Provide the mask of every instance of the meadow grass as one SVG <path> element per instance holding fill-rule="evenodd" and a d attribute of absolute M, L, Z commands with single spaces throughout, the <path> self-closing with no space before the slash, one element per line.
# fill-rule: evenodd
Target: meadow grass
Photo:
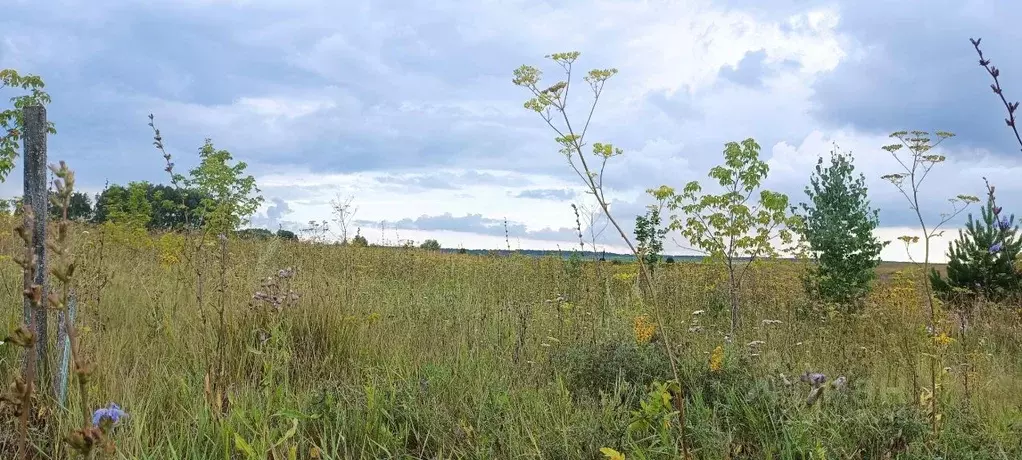
<path fill-rule="evenodd" d="M 581 263 L 552 258 L 477 256 L 411 249 L 346 247 L 278 240 L 230 240 L 223 268 L 216 242 L 209 242 L 194 259 L 183 254 L 180 235 L 117 235 L 108 227 L 74 227 L 79 332 L 84 355 L 97 366 L 89 387 L 90 399 L 100 407 L 115 401 L 130 415 L 113 431 L 118 450 L 109 457 L 153 459 L 264 458 L 537 458 L 556 459 L 603 458 L 600 449 L 607 446 L 635 458 L 678 458 L 676 418 L 654 403 L 663 395 L 654 384 L 672 377 L 661 337 L 670 334 L 687 400 L 685 437 L 695 458 L 1022 458 L 1022 324 L 1017 309 L 989 306 L 977 309 L 964 330 L 949 307 L 942 316 L 947 339 L 935 344 L 925 330 L 927 311 L 912 265 L 888 271 L 876 285 L 862 314 L 848 317 L 821 309 L 802 292 L 797 261 L 757 262 L 742 293 L 743 325 L 734 338 L 725 335 L 730 323 L 724 271 L 708 263 L 661 265 L 655 273 L 666 329 L 649 333 L 648 310 L 636 285 L 636 265 L 589 261 Z M 71 456 L 61 436 L 82 423 L 76 393 L 71 391 L 68 407 L 34 414 L 31 439 L 41 459 Z M 226 398 L 221 412 L 209 405 L 204 378 L 216 340 L 217 306 L 222 288 Z M 3 325 L 10 331 L 21 322 L 21 270 L 9 260 L 0 265 L 0 296 L 7 298 Z M 931 355 L 942 361 L 940 432 L 932 434 L 925 399 Z M 811 406 L 805 402 L 812 388 L 798 378 L 807 371 L 848 379 L 842 390 L 830 388 Z M 9 382 L 19 370 L 20 349 L 1 346 L 0 375 Z M 0 452 L 12 452 L 18 420 L 5 412 L 0 433 Z M 293 290 L 299 297 L 295 302 L 262 302 L 252 296 L 277 288 L 283 297 Z M 0 254 L 9 257 L 24 249 L 9 230 L 0 239 Z M 204 300 L 198 303 L 195 267 L 203 267 Z"/>

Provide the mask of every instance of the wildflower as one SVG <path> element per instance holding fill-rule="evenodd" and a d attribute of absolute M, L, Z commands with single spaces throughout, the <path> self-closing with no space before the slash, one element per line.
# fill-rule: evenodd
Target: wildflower
<path fill-rule="evenodd" d="M 998 252 L 1003 248 L 1003 244 L 1000 242 L 998 242 L 994 244 L 989 248 L 989 253 L 994 254 Z"/>
<path fill-rule="evenodd" d="M 697 311 L 693 311 L 692 314 L 694 316 L 703 314 L 706 311 L 704 310 L 695 310 Z"/>
<path fill-rule="evenodd" d="M 633 330 L 636 340 L 639 345 L 642 345 L 650 342 L 656 330 L 656 324 L 651 321 L 648 315 L 642 315 L 634 317 Z"/>
<path fill-rule="evenodd" d="M 755 347 L 760 345 L 765 344 L 765 341 L 759 340 L 755 340 L 748 343 L 747 346 L 751 348 L 751 347 Z"/>
<path fill-rule="evenodd" d="M 995 216 L 998 216 L 1002 210 L 1002 207 L 995 207 L 993 210 Z"/>
<path fill-rule="evenodd" d="M 92 419 L 93 426 L 103 426 L 104 423 L 109 422 L 109 426 L 119 423 L 120 419 L 127 416 L 127 413 L 120 409 L 119 405 L 112 403 L 108 407 L 97 409 L 94 413 Z"/>
<path fill-rule="evenodd" d="M 604 447 L 599 450 L 605 457 L 606 459 L 611 460 L 624 460 L 626 459 L 625 455 L 620 452 L 608 447 Z"/>
<path fill-rule="evenodd" d="M 765 319 L 761 321 L 763 325 L 769 325 L 782 324 L 782 320 L 769 319 Z"/>
<path fill-rule="evenodd" d="M 834 380 L 831 384 L 836 390 L 840 390 L 844 387 L 847 382 L 847 378 L 844 376 L 839 376 L 838 378 Z"/>
<path fill-rule="evenodd" d="M 942 332 L 942 333 L 934 337 L 934 341 L 937 345 L 941 346 L 945 346 L 951 344 L 954 340 L 953 338 Z"/>
<path fill-rule="evenodd" d="M 1001 217 L 998 221 L 998 226 L 1002 231 L 1006 231 L 1010 228 L 1010 224 L 1007 218 Z"/>
<path fill-rule="evenodd" d="M 722 346 L 718 345 L 713 351 L 710 357 L 709 368 L 711 372 L 719 372 L 723 369 L 724 355 L 724 350 Z"/>
<path fill-rule="evenodd" d="M 826 376 L 821 373 L 812 373 L 807 371 L 800 377 L 800 381 L 810 383 L 814 388 L 822 386 L 826 380 Z"/>

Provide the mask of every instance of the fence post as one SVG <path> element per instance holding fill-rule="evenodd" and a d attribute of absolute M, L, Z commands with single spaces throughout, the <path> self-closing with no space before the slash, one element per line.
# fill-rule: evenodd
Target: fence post
<path fill-rule="evenodd" d="M 59 367 L 54 374 L 54 379 L 55 395 L 61 407 L 65 407 L 69 376 L 70 354 L 70 341 L 67 332 L 67 325 L 74 323 L 75 319 L 77 303 L 76 293 L 72 290 L 70 293 L 68 303 L 68 314 L 66 317 L 63 311 L 58 311 L 57 316 L 58 321 L 57 328 L 57 337 L 56 346 L 60 352 Z"/>
<path fill-rule="evenodd" d="M 34 250 L 36 261 L 36 273 L 34 283 L 42 287 L 42 304 L 33 312 L 30 300 L 24 299 L 24 312 L 26 323 L 30 325 L 33 314 L 35 318 L 37 343 L 36 352 L 38 366 L 37 385 L 47 381 L 46 376 L 49 370 L 47 349 L 48 345 L 47 286 L 46 258 L 46 227 L 49 211 L 46 156 L 47 144 L 47 120 L 45 107 L 38 105 L 23 107 L 24 128 L 23 133 L 24 189 L 23 202 L 25 206 L 30 206 L 35 216 L 32 230 Z"/>

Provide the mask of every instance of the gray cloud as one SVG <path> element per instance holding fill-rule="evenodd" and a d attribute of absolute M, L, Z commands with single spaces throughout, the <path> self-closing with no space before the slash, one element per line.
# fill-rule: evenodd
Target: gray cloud
<path fill-rule="evenodd" d="M 441 231 L 449 231 L 473 233 L 482 235 L 505 236 L 505 223 L 504 219 L 485 217 L 481 214 L 467 214 L 463 216 L 455 216 L 450 213 L 445 213 L 441 215 L 422 215 L 415 219 L 407 218 L 387 223 L 389 227 L 406 230 Z M 507 221 L 506 226 L 507 233 L 513 238 L 522 238 L 561 241 L 570 241 L 577 238 L 577 231 L 571 228 L 530 230 L 523 224 L 512 221 Z M 357 221 L 358 225 L 366 226 L 379 225 L 379 222 Z"/>
<path fill-rule="evenodd" d="M 986 37 L 982 45 L 985 52 L 1003 72 L 1002 80 L 1009 98 L 1022 99 L 1022 50 L 1015 46 L 1022 38 L 1022 30 L 1016 24 L 1022 10 L 1022 5 L 1006 2 L 961 2 L 941 1 L 928 3 L 925 11 L 908 2 L 867 1 L 843 4 L 840 30 L 850 35 L 866 51 L 845 61 L 837 68 L 823 77 L 816 85 L 816 112 L 821 119 L 835 126 L 852 125 L 864 130 L 884 133 L 901 129 L 946 130 L 958 134 L 955 144 L 984 148 L 998 154 L 1019 156 L 1019 147 L 1005 125 L 1005 109 L 990 89 L 991 79 L 978 64 L 978 57 L 969 41 L 969 37 Z"/>
<path fill-rule="evenodd" d="M 567 201 L 578 195 L 574 191 L 566 189 L 532 189 L 519 192 L 516 196 L 518 198 L 527 198 L 531 199 Z"/>

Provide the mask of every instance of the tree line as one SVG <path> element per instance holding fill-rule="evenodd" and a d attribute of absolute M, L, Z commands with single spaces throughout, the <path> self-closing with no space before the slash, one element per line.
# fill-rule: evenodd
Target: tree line
<path fill-rule="evenodd" d="M 178 188 L 162 184 L 154 184 L 147 181 L 134 181 L 126 185 L 108 184 L 103 191 L 93 196 L 85 192 L 73 192 L 67 211 L 67 219 L 78 222 L 95 224 L 130 221 L 150 231 L 184 230 L 201 228 L 203 224 L 202 204 L 204 199 L 211 199 L 209 195 L 196 188 Z M 276 236 L 288 239 L 298 239 L 294 232 L 282 229 L 275 231 L 258 228 L 250 228 L 236 231 L 239 235 L 259 238 Z M 0 201 L 0 215 L 20 215 L 22 210 L 22 196 Z M 63 218 L 63 208 L 51 203 L 48 212 L 52 219 Z"/>

